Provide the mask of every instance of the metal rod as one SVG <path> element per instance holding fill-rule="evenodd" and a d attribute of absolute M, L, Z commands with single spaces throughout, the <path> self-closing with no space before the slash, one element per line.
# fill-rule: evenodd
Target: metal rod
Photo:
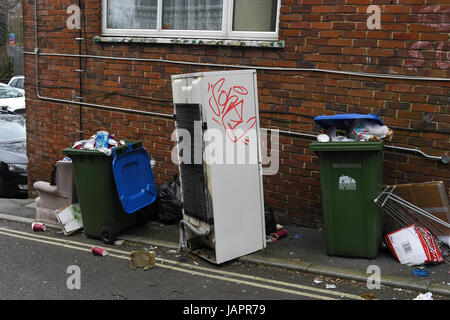
<path fill-rule="evenodd" d="M 120 57 L 116 57 L 92 55 L 80 55 L 84 58 L 104 59 L 113 60 L 139 61 L 144 62 L 153 62 L 177 64 L 201 66 L 227 68 L 254 69 L 260 70 L 277 71 L 306 72 L 315 72 L 339 74 L 377 78 L 381 78 L 426 81 L 450 81 L 450 78 L 423 77 L 417 76 L 398 75 L 357 72 L 333 70 L 310 68 L 297 68 L 275 67 L 240 65 L 218 64 L 194 62 L 176 60 L 158 59 L 140 58 Z M 47 56 L 79 57 L 79 55 L 75 54 L 49 53 L 39 53 L 40 55 Z M 26 54 L 36 54 L 31 52 L 23 52 Z"/>
<path fill-rule="evenodd" d="M 445 164 L 448 164 L 449 160 L 449 157 L 445 155 L 441 157 L 437 156 L 433 156 L 426 154 L 422 151 L 418 149 L 415 149 L 402 147 L 387 145 L 385 145 L 385 148 L 400 150 L 404 151 L 415 152 L 420 154 L 425 157 L 429 159 L 438 160 Z"/>

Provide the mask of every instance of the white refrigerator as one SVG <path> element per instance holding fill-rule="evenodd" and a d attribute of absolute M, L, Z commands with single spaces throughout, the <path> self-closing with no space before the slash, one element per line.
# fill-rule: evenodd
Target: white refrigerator
<path fill-rule="evenodd" d="M 258 109 L 256 70 L 237 70 L 233 71 L 203 72 L 190 74 L 172 75 L 172 87 L 177 145 L 173 159 L 178 162 L 183 206 L 183 219 L 180 224 L 180 246 L 214 263 L 219 264 L 262 249 L 266 248 L 260 131 Z"/>

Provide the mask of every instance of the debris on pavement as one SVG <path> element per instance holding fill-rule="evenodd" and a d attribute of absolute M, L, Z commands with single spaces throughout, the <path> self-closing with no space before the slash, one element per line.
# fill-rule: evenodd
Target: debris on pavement
<path fill-rule="evenodd" d="M 432 293 L 430 292 L 428 292 L 424 294 L 420 294 L 415 298 L 412 300 L 435 300 L 432 297 Z"/>
<path fill-rule="evenodd" d="M 114 245 L 120 246 L 124 244 L 124 240 L 116 240 L 114 243 Z"/>
<path fill-rule="evenodd" d="M 318 279 L 314 279 L 314 281 L 312 281 L 316 284 L 319 284 L 325 282 L 323 281 Z"/>
<path fill-rule="evenodd" d="M 386 236 L 386 240 L 391 251 L 400 263 L 412 266 L 421 265 L 429 263 L 440 263 L 444 261 L 443 257 L 433 236 L 429 230 L 412 224 L 411 226 L 404 228 L 389 234 Z"/>
<path fill-rule="evenodd" d="M 411 293 L 412 291 L 406 289 L 400 288 L 394 288 L 393 290 L 395 291 L 407 293 Z"/>
<path fill-rule="evenodd" d="M 99 256 L 105 256 L 109 253 L 106 250 L 99 247 L 93 247 L 92 250 L 91 250 L 94 255 Z"/>
<path fill-rule="evenodd" d="M 336 285 L 332 284 L 326 284 L 326 289 L 336 289 L 337 288 Z"/>
<path fill-rule="evenodd" d="M 33 231 L 46 231 L 47 229 L 46 225 L 42 223 L 38 222 L 33 222 L 31 226 Z"/>
<path fill-rule="evenodd" d="M 130 268 L 134 270 L 139 267 L 143 267 L 144 271 L 148 270 L 155 265 L 155 253 L 152 251 L 133 251 L 130 256 L 131 258 L 130 264 Z"/>
<path fill-rule="evenodd" d="M 80 205 L 78 204 L 71 204 L 71 205 L 55 211 L 55 213 L 57 220 L 61 225 L 63 229 L 63 231 L 66 236 L 70 235 L 83 228 L 82 218 L 81 214 Z"/>
<path fill-rule="evenodd" d="M 281 238 L 285 237 L 287 235 L 287 231 L 282 225 L 278 224 L 276 224 L 276 231 L 266 236 L 266 242 L 275 242 Z"/>
<path fill-rule="evenodd" d="M 427 269 L 423 268 L 416 268 L 413 270 L 413 274 L 418 275 L 420 277 L 425 277 L 429 275 L 429 273 Z"/>
<path fill-rule="evenodd" d="M 370 294 L 362 294 L 361 297 L 367 300 L 374 300 L 375 298 L 373 293 L 368 293 Z"/>

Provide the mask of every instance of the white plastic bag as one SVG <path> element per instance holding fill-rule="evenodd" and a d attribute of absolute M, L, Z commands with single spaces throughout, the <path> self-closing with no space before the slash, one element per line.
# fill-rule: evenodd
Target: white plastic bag
<path fill-rule="evenodd" d="M 349 138 L 355 139 L 357 141 L 368 141 L 372 137 L 377 137 L 381 139 L 386 137 L 389 132 L 389 128 L 383 124 L 383 126 L 373 121 L 368 120 L 364 119 L 358 119 L 354 121 L 352 128 L 349 133 Z"/>
<path fill-rule="evenodd" d="M 428 292 L 424 294 L 420 294 L 415 298 L 412 300 L 435 300 L 432 297 L 432 293 L 430 292 Z"/>

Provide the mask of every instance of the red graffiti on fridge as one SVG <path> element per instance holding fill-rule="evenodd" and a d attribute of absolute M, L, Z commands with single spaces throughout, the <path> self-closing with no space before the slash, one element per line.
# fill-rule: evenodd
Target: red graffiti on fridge
<path fill-rule="evenodd" d="M 209 99 L 209 105 L 214 115 L 212 119 L 222 127 L 224 128 L 229 140 L 233 142 L 237 142 L 247 135 L 247 133 L 256 125 L 256 115 L 245 119 L 245 113 L 246 97 L 249 93 L 247 89 L 243 86 L 237 85 L 226 87 L 226 78 L 222 78 L 214 83 L 208 83 L 208 91 L 211 95 Z M 242 140 L 244 144 L 248 144 L 249 140 L 247 139 Z"/>

